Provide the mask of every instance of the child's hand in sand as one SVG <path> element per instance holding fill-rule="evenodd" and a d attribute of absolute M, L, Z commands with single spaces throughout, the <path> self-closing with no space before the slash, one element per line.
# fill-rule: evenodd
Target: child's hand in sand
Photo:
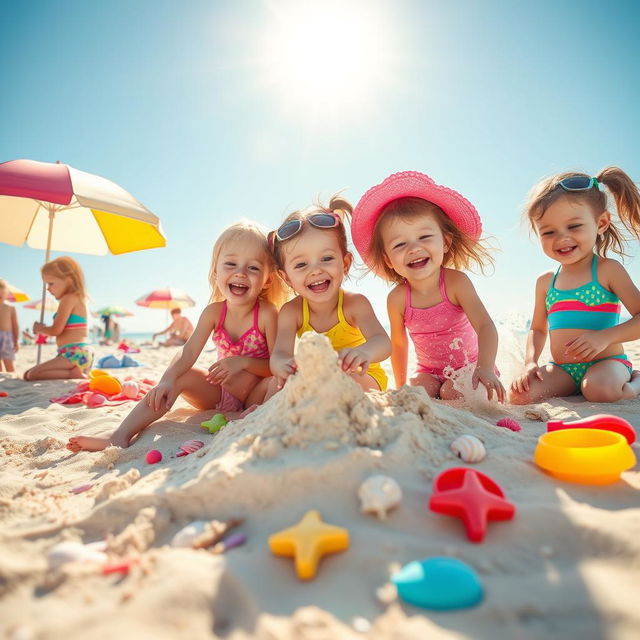
<path fill-rule="evenodd" d="M 596 356 L 607 348 L 610 343 L 603 331 L 586 331 L 565 344 L 565 355 L 572 360 L 579 362 L 592 360 Z"/>
<path fill-rule="evenodd" d="M 524 373 L 514 379 L 511 384 L 511 389 L 515 392 L 523 393 L 529 391 L 530 383 L 530 379 L 536 378 L 541 381 L 543 381 L 542 370 L 537 363 L 530 363 L 526 365 Z"/>
<path fill-rule="evenodd" d="M 293 358 L 279 359 L 281 358 L 272 358 L 270 365 L 271 371 L 275 378 L 277 385 L 277 389 L 281 389 L 289 376 L 294 374 L 297 370 L 297 366 Z"/>
<path fill-rule="evenodd" d="M 480 382 L 487 389 L 487 396 L 488 400 L 493 400 L 493 394 L 495 391 L 496 398 L 500 403 L 504 403 L 505 399 L 505 390 L 501 382 L 492 369 L 476 367 L 472 375 L 472 388 L 475 390 Z"/>
<path fill-rule="evenodd" d="M 144 398 L 145 403 L 154 411 L 160 411 L 163 407 L 169 410 L 177 398 L 176 386 L 174 381 L 168 380 L 161 380 L 158 384 L 148 392 Z"/>
<path fill-rule="evenodd" d="M 240 356 L 231 356 L 222 359 L 213 364 L 209 369 L 209 373 L 206 378 L 209 383 L 221 385 L 229 381 L 232 376 L 244 370 L 247 366 L 247 358 Z"/>
<path fill-rule="evenodd" d="M 369 357 L 366 349 L 359 347 L 355 347 L 353 348 L 346 348 L 341 350 L 338 355 L 338 362 L 343 371 L 347 373 L 363 373 L 368 370 L 369 362 Z"/>

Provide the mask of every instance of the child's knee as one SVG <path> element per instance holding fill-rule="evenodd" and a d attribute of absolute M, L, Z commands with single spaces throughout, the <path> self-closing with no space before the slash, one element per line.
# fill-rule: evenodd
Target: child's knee
<path fill-rule="evenodd" d="M 622 388 L 617 389 L 609 385 L 597 384 L 584 379 L 581 390 L 583 396 L 587 401 L 601 403 L 611 403 L 619 401 L 623 397 Z"/>

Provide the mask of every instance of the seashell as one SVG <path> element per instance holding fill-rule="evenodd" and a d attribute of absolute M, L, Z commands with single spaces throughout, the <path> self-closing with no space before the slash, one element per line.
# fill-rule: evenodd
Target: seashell
<path fill-rule="evenodd" d="M 508 418 L 503 418 L 497 421 L 496 426 L 504 427 L 512 431 L 517 432 L 521 430 L 521 426 L 515 419 L 506 417 Z"/>
<path fill-rule="evenodd" d="M 89 484 L 85 484 L 74 487 L 73 488 L 69 490 L 69 492 L 75 494 L 79 494 L 88 490 L 92 488 L 95 485 L 92 483 L 87 483 Z"/>
<path fill-rule="evenodd" d="M 129 380 L 122 383 L 122 393 L 128 398 L 132 399 L 136 399 L 139 393 L 140 389 L 139 384 L 133 380 Z"/>
<path fill-rule="evenodd" d="M 93 563 L 97 563 L 104 564 L 107 560 L 107 556 L 103 551 L 106 547 L 105 542 L 100 542 L 86 545 L 82 543 L 74 541 L 65 541 L 54 545 L 47 553 L 48 563 L 50 569 L 56 569 L 65 564 L 70 562 Z"/>
<path fill-rule="evenodd" d="M 486 457 L 486 451 L 482 442 L 476 437 L 472 435 L 462 435 L 452 442 L 450 446 L 451 450 L 460 458 L 464 461 L 470 463 L 480 462 L 482 460 Z"/>
<path fill-rule="evenodd" d="M 193 521 L 178 531 L 171 540 L 171 546 L 176 547 L 185 547 L 190 548 L 193 541 L 202 535 L 208 522 L 204 521 Z"/>
<path fill-rule="evenodd" d="M 388 476 L 380 475 L 375 475 L 366 479 L 360 486 L 358 491 L 358 495 L 361 501 L 361 513 L 374 513 L 381 519 L 385 519 L 388 511 L 401 503 L 402 495 L 402 490 L 396 481 Z"/>
<path fill-rule="evenodd" d="M 177 453 L 176 457 L 180 457 L 185 456 L 198 450 L 204 446 L 204 442 L 197 440 L 189 440 L 182 443 L 179 447 L 181 451 Z"/>

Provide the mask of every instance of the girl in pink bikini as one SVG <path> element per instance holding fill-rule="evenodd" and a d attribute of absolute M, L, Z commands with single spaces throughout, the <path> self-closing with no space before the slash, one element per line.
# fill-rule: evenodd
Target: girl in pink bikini
<path fill-rule="evenodd" d="M 278 308 L 286 300 L 286 287 L 276 273 L 264 230 L 253 222 L 243 221 L 228 227 L 214 244 L 210 274 L 213 302 L 203 310 L 193 334 L 182 349 L 180 356 L 169 366 L 158 384 L 134 408 L 114 433 L 108 439 L 82 436 L 70 438 L 67 448 L 73 451 L 103 449 L 107 446 L 128 447 L 136 435 L 164 415 L 180 394 L 198 410 L 214 409 L 229 416 L 263 401 L 270 373 L 269 356 L 275 340 Z M 207 371 L 193 366 L 210 336 L 217 348 L 218 359 Z"/>
<path fill-rule="evenodd" d="M 460 397 L 452 382 L 456 372 L 468 364 L 473 364 L 472 385 L 475 390 L 480 382 L 486 388 L 488 399 L 496 398 L 504 403 L 505 390 L 497 376 L 495 365 L 498 340 L 495 326 L 468 277 L 461 271 L 475 263 L 481 270 L 493 260 L 480 239 L 481 222 L 475 207 L 459 193 L 437 184 L 427 175 L 412 170 L 392 175 L 366 192 L 355 208 L 351 225 L 353 242 L 366 264 L 379 276 L 396 284 L 387 301 L 391 328 L 392 366 L 397 387 L 404 385 L 407 379 L 408 352 L 407 329 L 415 347 L 418 364 L 417 371 L 410 384 L 423 387 L 431 397 L 449 400 Z"/>

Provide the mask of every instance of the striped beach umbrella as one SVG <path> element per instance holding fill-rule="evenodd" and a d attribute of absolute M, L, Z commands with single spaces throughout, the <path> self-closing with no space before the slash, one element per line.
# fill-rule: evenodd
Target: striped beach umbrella
<path fill-rule="evenodd" d="M 108 305 L 94 312 L 95 316 L 113 315 L 117 317 L 129 317 L 134 315 L 132 312 L 119 305 Z"/>
<path fill-rule="evenodd" d="M 57 311 L 58 306 L 58 302 L 53 298 L 47 297 L 44 303 L 44 310 L 49 312 L 53 311 L 53 312 Z M 42 300 L 38 299 L 30 302 L 24 305 L 24 308 L 30 309 L 41 310 L 42 308 Z"/>
<path fill-rule="evenodd" d="M 14 303 L 19 303 L 29 301 L 30 297 L 24 292 L 20 290 L 16 287 L 7 282 L 8 293 L 7 297 L 7 301 Z"/>
<path fill-rule="evenodd" d="M 195 301 L 185 292 L 181 290 L 169 287 L 155 290 L 138 298 L 135 302 L 137 305 L 150 308 L 164 309 L 185 308 L 195 306 Z"/>

